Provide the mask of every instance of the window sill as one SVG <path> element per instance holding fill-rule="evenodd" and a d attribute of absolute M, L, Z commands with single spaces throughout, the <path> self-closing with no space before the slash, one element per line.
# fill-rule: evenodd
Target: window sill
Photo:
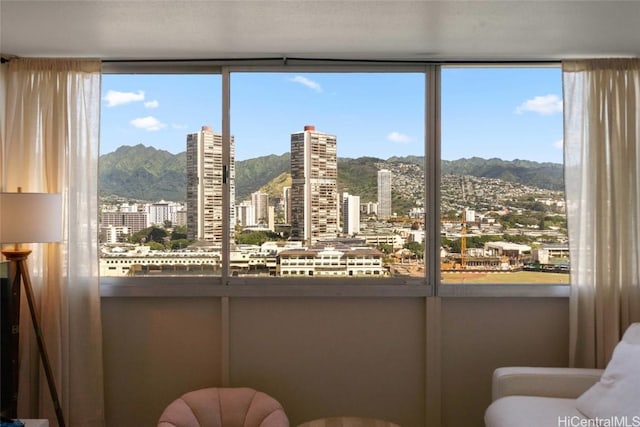
<path fill-rule="evenodd" d="M 376 280 L 362 279 L 336 279 L 230 278 L 226 284 L 222 284 L 220 277 L 192 277 L 187 279 L 171 277 L 138 277 L 136 278 L 103 278 L 100 285 L 101 297 L 223 297 L 378 297 L 395 297 L 406 298 L 429 297 L 432 293 L 432 287 L 416 281 L 385 279 Z M 569 285 L 499 284 L 494 285 L 482 284 L 465 285 L 448 284 L 439 286 L 439 296 L 444 298 L 459 297 L 552 297 L 565 298 L 569 296 Z"/>

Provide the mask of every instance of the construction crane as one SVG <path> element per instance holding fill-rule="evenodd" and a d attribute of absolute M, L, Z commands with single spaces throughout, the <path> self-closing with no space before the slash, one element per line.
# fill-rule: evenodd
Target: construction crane
<path fill-rule="evenodd" d="M 462 213 L 461 225 L 460 240 L 461 264 L 461 269 L 466 269 L 466 208 L 463 208 Z"/>
<path fill-rule="evenodd" d="M 461 256 L 461 267 L 463 270 L 466 269 L 466 215 L 467 210 L 466 207 L 462 209 L 461 222 L 460 244 Z M 466 205 L 465 181 L 465 177 L 463 175 L 461 182 L 461 190 L 462 202 Z"/>

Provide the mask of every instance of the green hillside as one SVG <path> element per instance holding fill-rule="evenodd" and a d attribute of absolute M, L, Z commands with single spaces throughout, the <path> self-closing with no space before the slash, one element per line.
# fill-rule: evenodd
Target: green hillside
<path fill-rule="evenodd" d="M 127 198 L 143 200 L 160 200 L 175 201 L 184 200 L 186 196 L 186 153 L 175 154 L 139 144 L 135 146 L 121 146 L 115 152 L 103 155 L 99 160 L 99 186 L 101 195 L 114 195 Z"/>
<path fill-rule="evenodd" d="M 139 144 L 135 146 L 122 146 L 114 152 L 100 156 L 99 186 L 103 196 L 112 195 L 126 198 L 151 201 L 155 200 L 184 201 L 186 192 L 186 153 L 174 154 Z M 498 159 L 483 159 L 475 157 L 450 161 L 442 160 L 442 173 L 500 179 L 506 181 L 544 189 L 563 190 L 563 165 L 551 163 L 540 163 L 522 160 L 506 161 Z M 361 196 L 361 202 L 375 201 L 377 197 L 377 171 L 382 168 L 392 169 L 396 179 L 402 178 L 416 187 L 420 185 L 424 158 L 416 156 L 394 157 L 386 160 L 370 157 L 338 158 L 338 191 Z M 266 191 L 273 197 L 279 196 L 284 186 L 290 185 L 290 153 L 271 155 L 236 162 L 235 168 L 236 200 L 246 200 L 253 191 Z M 406 199 L 394 197 L 394 205 L 411 206 L 414 202 L 409 194 Z"/>
<path fill-rule="evenodd" d="M 495 158 L 489 159 L 484 159 L 476 157 L 466 158 L 453 161 L 442 160 L 442 174 L 465 175 L 499 179 L 510 182 L 514 182 L 524 184 L 529 186 L 552 190 L 564 190 L 563 171 L 563 167 L 561 164 L 549 163 L 541 163 L 525 160 L 519 160 L 507 161 Z"/>
<path fill-rule="evenodd" d="M 377 200 L 377 172 L 381 168 L 377 166 L 384 160 L 371 157 L 362 157 L 355 159 L 343 158 L 338 160 L 338 188 L 339 194 L 347 192 L 353 195 L 359 195 L 361 202 L 373 202 Z"/>
<path fill-rule="evenodd" d="M 260 188 L 259 191 L 269 194 L 270 199 L 277 199 L 282 196 L 284 187 L 290 187 L 292 182 L 290 173 L 284 172 L 278 176 L 265 185 Z"/>
<path fill-rule="evenodd" d="M 250 196 L 250 194 L 269 184 L 272 180 L 276 179 L 284 173 L 288 173 L 290 169 L 290 155 L 288 152 L 279 156 L 275 155 L 270 155 L 242 161 L 237 161 L 235 170 L 236 200 L 243 200 Z"/>

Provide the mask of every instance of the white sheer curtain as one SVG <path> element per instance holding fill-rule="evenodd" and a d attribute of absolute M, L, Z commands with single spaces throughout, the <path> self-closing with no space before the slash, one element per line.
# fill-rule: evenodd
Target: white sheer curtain
<path fill-rule="evenodd" d="M 564 110 L 565 179 L 571 262 L 570 339 L 570 361 L 573 366 L 604 368 L 614 348 L 628 324 L 640 319 L 640 59 L 600 59 L 599 60 L 567 61 L 563 64 Z"/>
<path fill-rule="evenodd" d="M 97 182 L 101 65 L 98 60 L 11 59 L 6 71 L 6 88 L 4 133 L 0 174 L 3 191 L 16 191 L 19 186 L 25 192 L 50 192 L 63 194 L 64 240 L 61 244 L 33 245 L 33 253 L 28 262 L 42 321 L 42 328 L 67 426 L 104 426 L 104 405 L 101 320 L 98 273 Z M 55 414 L 40 362 L 27 308 L 22 306 L 20 328 L 20 370 L 18 416 L 28 418 L 49 418 L 51 427 L 56 425 Z"/>

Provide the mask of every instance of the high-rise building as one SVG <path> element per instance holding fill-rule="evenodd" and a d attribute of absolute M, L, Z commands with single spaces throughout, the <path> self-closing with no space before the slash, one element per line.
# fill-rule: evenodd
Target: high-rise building
<path fill-rule="evenodd" d="M 358 196 L 351 195 L 345 192 L 342 198 L 342 230 L 344 234 L 351 236 L 360 232 L 360 197 Z"/>
<path fill-rule="evenodd" d="M 236 218 L 237 224 L 244 227 L 249 226 L 253 226 L 256 224 L 255 219 L 255 209 L 253 204 L 249 201 L 243 201 L 238 205 L 236 207 Z"/>
<path fill-rule="evenodd" d="M 268 194 L 263 192 L 258 191 L 252 193 L 251 196 L 252 205 L 254 206 L 254 224 L 267 224 L 268 220 L 268 212 L 269 198 Z"/>
<path fill-rule="evenodd" d="M 171 226 L 180 225 L 177 222 L 178 211 L 184 210 L 184 205 L 179 203 L 160 200 L 162 201 L 146 204 L 144 208 L 147 213 L 147 227 L 154 226 L 164 226 L 168 220 L 171 224 Z"/>
<path fill-rule="evenodd" d="M 378 203 L 376 202 L 365 202 L 367 203 L 362 203 L 360 209 L 361 213 L 367 215 L 373 215 L 371 214 L 377 215 L 378 211 Z"/>
<path fill-rule="evenodd" d="M 222 245 L 223 237 L 223 204 L 224 180 L 229 179 L 230 205 L 229 216 L 231 240 L 233 236 L 233 226 L 235 222 L 235 181 L 234 140 L 231 136 L 230 147 L 230 164 L 225 167 L 223 156 L 223 139 L 221 133 L 214 133 L 210 126 L 203 126 L 199 132 L 188 134 L 186 139 L 187 185 L 187 233 L 189 239 L 202 240 Z"/>
<path fill-rule="evenodd" d="M 284 223 L 289 225 L 291 221 L 291 187 L 285 186 L 283 189 L 282 202 L 283 200 Z"/>
<path fill-rule="evenodd" d="M 382 169 L 378 171 L 377 178 L 378 204 L 378 211 L 377 213 L 379 218 L 389 218 L 392 214 L 392 172 L 386 169 Z"/>
<path fill-rule="evenodd" d="M 99 231 L 99 235 L 100 243 L 114 244 L 117 243 L 126 242 L 129 235 L 130 235 L 128 227 L 122 226 L 117 226 L 109 225 L 107 226 L 101 226 Z"/>
<path fill-rule="evenodd" d="M 110 226 L 120 227 L 121 226 L 126 227 L 131 234 L 136 233 L 147 227 L 147 212 L 125 212 L 121 211 L 119 212 L 101 212 L 101 226 L 105 227 Z"/>
<path fill-rule="evenodd" d="M 291 239 L 305 242 L 310 244 L 321 238 L 337 237 L 338 229 L 337 155 L 337 136 L 317 131 L 314 126 L 305 126 L 304 131 L 291 134 L 291 174 L 292 178 L 291 193 Z"/>
<path fill-rule="evenodd" d="M 267 227 L 270 231 L 275 231 L 275 207 L 273 206 L 268 206 L 267 213 L 267 219 L 265 223 Z"/>
<path fill-rule="evenodd" d="M 186 226 L 187 224 L 187 212 L 185 208 L 183 207 L 176 211 L 176 218 L 174 224 L 176 226 Z"/>
<path fill-rule="evenodd" d="M 147 226 L 158 225 L 163 226 L 165 223 L 165 221 L 171 221 L 170 208 L 170 203 L 163 200 L 162 201 L 149 204 L 147 207 L 147 214 L 148 222 Z"/>

